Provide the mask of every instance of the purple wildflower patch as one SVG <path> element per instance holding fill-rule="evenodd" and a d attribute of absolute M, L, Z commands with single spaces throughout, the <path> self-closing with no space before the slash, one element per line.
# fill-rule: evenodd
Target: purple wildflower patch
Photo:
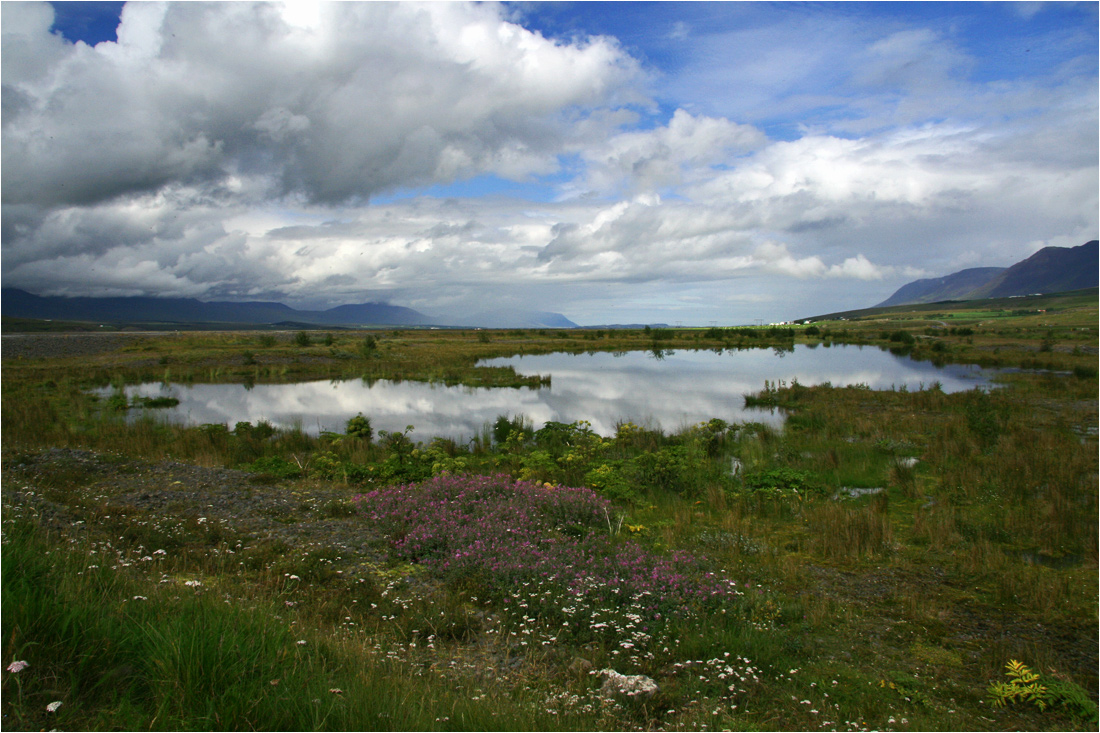
<path fill-rule="evenodd" d="M 537 581 L 556 585 L 566 596 L 583 597 L 589 602 L 602 600 L 614 605 L 641 600 L 644 608 L 657 618 L 702 606 L 719 605 L 738 593 L 731 582 L 703 571 L 697 560 L 688 553 L 655 554 L 635 542 L 609 536 L 611 503 L 589 489 L 552 486 L 500 476 L 442 476 L 420 484 L 389 487 L 358 496 L 355 500 L 367 518 L 389 535 L 392 551 L 402 560 L 420 564 L 444 578 L 475 577 L 487 590 L 504 595 L 518 583 Z"/>

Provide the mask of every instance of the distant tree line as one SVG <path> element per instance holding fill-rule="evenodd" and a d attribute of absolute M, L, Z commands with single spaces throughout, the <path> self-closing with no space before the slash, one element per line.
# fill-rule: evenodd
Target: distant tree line
<path fill-rule="evenodd" d="M 793 339 L 796 332 L 794 328 L 773 326 L 768 328 L 755 328 L 749 327 L 725 328 L 711 327 L 705 333 L 705 337 L 709 339 L 726 340 L 736 337 L 753 339 L 764 338 L 770 339 L 785 338 Z"/>

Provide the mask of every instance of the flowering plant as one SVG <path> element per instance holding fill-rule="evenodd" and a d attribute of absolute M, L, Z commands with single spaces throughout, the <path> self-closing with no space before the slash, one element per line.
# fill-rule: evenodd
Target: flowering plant
<path fill-rule="evenodd" d="M 561 598 L 584 599 L 586 606 L 597 603 L 612 607 L 640 601 L 640 609 L 653 620 L 681 614 L 701 605 L 720 605 L 738 593 L 731 582 L 704 571 L 690 553 L 678 552 L 667 555 L 654 554 L 635 542 L 618 540 L 609 533 L 611 503 L 588 489 L 555 486 L 497 476 L 441 476 L 419 484 L 390 487 L 359 495 L 355 500 L 366 516 L 388 535 L 393 553 L 402 560 L 419 564 L 445 578 L 477 577 L 489 593 L 505 598 L 519 583 L 551 584 L 559 590 L 543 612 L 552 615 L 560 614 Z"/>

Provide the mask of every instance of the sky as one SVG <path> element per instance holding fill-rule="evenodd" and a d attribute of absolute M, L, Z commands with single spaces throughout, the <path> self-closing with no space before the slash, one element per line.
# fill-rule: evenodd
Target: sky
<path fill-rule="evenodd" d="M 41 295 L 190 297 L 202 300 L 280 301 L 300 309 L 382 301 L 442 317 L 490 311 L 559 312 L 579 324 L 648 323 L 727 325 L 779 321 L 874 305 L 914 279 L 943 276 L 969 267 L 1010 266 L 1046 246 L 1077 247 L 1100 233 L 1100 114 L 1098 110 L 1098 3 L 871 3 L 434 3 L 311 2 L 0 3 L 2 43 L 2 283 Z"/>

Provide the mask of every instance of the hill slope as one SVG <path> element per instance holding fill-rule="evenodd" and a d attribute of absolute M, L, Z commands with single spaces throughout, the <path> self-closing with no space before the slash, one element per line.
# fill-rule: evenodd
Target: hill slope
<path fill-rule="evenodd" d="M 937 302 L 951 300 L 967 300 L 1060 292 L 1095 287 L 1100 283 L 1100 257 L 1097 239 L 1076 247 L 1046 247 L 1028 258 L 1008 268 L 971 268 L 943 277 L 915 281 L 904 286 L 876 307 Z"/>
<path fill-rule="evenodd" d="M 1077 247 L 1069 248 L 1046 247 L 1025 260 L 1009 268 L 983 287 L 977 288 L 969 298 L 990 298 L 1042 293 L 1062 292 L 1097 286 L 1100 267 L 1100 250 L 1097 239 Z"/>
<path fill-rule="evenodd" d="M 886 307 L 896 305 L 966 299 L 967 294 L 987 284 L 1005 271 L 1006 268 L 990 267 L 966 269 L 945 277 L 917 280 L 902 287 L 889 298 L 874 307 Z"/>

